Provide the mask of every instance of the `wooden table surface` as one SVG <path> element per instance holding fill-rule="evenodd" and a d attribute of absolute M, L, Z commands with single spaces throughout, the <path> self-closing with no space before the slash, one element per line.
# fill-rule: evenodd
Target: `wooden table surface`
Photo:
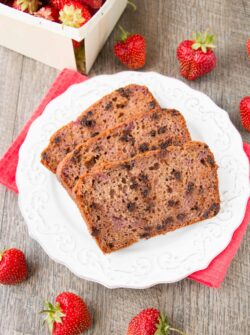
<path fill-rule="evenodd" d="M 16 194 L 0 186 L 0 249 L 6 246 L 14 246 L 24 250 L 28 258 L 31 275 L 27 282 L 15 287 L 0 287 L 0 335 L 31 335 L 48 334 L 47 329 L 42 327 L 41 317 L 38 313 L 45 299 L 53 299 L 60 291 L 71 290 L 84 297 L 94 315 L 94 326 L 85 334 L 98 335 L 125 335 L 128 322 L 132 316 L 142 309 L 151 306 L 166 311 L 173 325 L 185 330 L 189 335 L 249 335 L 250 249 L 250 230 L 246 233 L 240 248 L 229 269 L 225 280 L 220 289 L 212 289 L 187 279 L 172 285 L 160 285 L 144 290 L 115 289 L 111 290 L 90 282 L 78 278 L 63 266 L 50 260 L 38 243 L 30 238 L 24 221 L 19 211 Z M 180 41 L 191 36 L 193 31 L 204 30 L 209 27 L 217 34 L 217 46 L 218 65 L 214 72 L 194 82 L 189 83 L 191 87 L 198 89 L 210 96 L 217 104 L 226 110 L 245 141 L 250 142 L 250 136 L 241 126 L 238 111 L 240 98 L 250 93 L 250 62 L 246 57 L 245 42 L 250 36 L 250 0 L 187 0 L 183 1 L 169 0 L 137 0 L 139 10 L 134 13 L 127 8 L 120 21 L 124 27 L 144 34 L 148 43 L 148 56 L 145 71 L 154 70 L 169 76 L 180 78 L 175 53 L 176 47 Z M 0 47 L 0 155 L 2 155 L 19 132 L 54 80 L 58 71 L 4 48 Z M 114 38 L 112 34 L 100 54 L 90 74 L 92 76 L 105 73 L 114 73 L 124 69 L 112 55 L 112 49 Z"/>

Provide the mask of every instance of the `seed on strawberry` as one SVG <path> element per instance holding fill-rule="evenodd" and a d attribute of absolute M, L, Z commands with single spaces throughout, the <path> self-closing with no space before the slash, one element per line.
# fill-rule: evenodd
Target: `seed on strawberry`
<path fill-rule="evenodd" d="M 210 72 L 215 68 L 216 64 L 216 56 L 213 51 L 215 47 L 214 42 L 214 35 L 205 32 L 204 34 L 196 33 L 193 40 L 186 40 L 180 43 L 177 49 L 177 57 L 180 63 L 180 72 L 182 76 L 189 80 L 194 80 L 203 75 Z"/>
<path fill-rule="evenodd" d="M 12 3 L 12 8 L 14 8 L 18 10 L 32 14 L 36 12 L 41 4 L 39 0 L 14 0 L 13 5 Z"/>
<path fill-rule="evenodd" d="M 59 14 L 58 10 L 54 7 L 50 6 L 45 6 L 41 8 L 36 12 L 35 11 L 34 16 L 46 19 L 51 21 L 58 22 Z"/>
<path fill-rule="evenodd" d="M 60 11 L 59 14 L 59 19 L 63 24 L 71 27 L 78 28 L 84 25 L 91 17 L 91 15 L 89 11 L 85 6 L 78 2 L 73 0 L 69 0 L 63 7 Z"/>
<path fill-rule="evenodd" d="M 90 327 L 92 322 L 91 320 L 91 316 L 85 303 L 81 298 L 73 293 L 69 292 L 61 292 L 56 298 L 56 302 L 54 306 L 49 302 L 45 302 L 45 309 L 40 313 L 46 313 L 47 317 L 45 318 L 45 322 L 47 322 L 52 335 L 79 335 Z"/>
<path fill-rule="evenodd" d="M 250 131 L 250 96 L 245 96 L 240 102 L 239 110 L 240 110 L 241 121 L 244 128 L 248 131 Z"/>
<path fill-rule="evenodd" d="M 145 65 L 146 59 L 146 42 L 143 36 L 137 34 L 133 34 L 133 35 L 126 31 L 120 26 L 121 33 L 121 37 L 119 41 L 114 45 L 114 52 L 117 58 L 126 66 L 131 69 L 137 69 L 141 68 Z"/>
<path fill-rule="evenodd" d="M 167 317 L 165 316 L 156 309 L 152 308 L 148 308 L 143 310 L 132 319 L 129 324 L 127 332 L 127 335 L 169 335 L 171 331 L 176 332 L 180 334 L 185 335 L 183 332 L 170 326 Z"/>
<path fill-rule="evenodd" d="M 28 269 L 24 253 L 17 249 L 13 248 L 0 252 L 0 284 L 9 285 L 14 285 L 18 284 L 22 282 L 27 278 L 28 274 Z"/>
<path fill-rule="evenodd" d="M 247 52 L 250 59 L 250 39 L 249 39 L 246 44 Z"/>

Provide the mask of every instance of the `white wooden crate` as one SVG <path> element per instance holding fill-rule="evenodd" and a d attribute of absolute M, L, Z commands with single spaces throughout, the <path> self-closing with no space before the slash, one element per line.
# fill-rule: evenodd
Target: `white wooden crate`
<path fill-rule="evenodd" d="M 127 0 L 107 0 L 103 6 L 99 10 L 83 27 L 77 29 L 36 17 L 14 9 L 0 3 L 0 45 L 4 46 L 8 48 L 58 69 L 68 68 L 73 69 L 77 69 L 72 40 L 80 41 L 84 40 L 85 50 L 85 68 L 86 74 L 90 70 L 98 54 L 105 42 L 124 10 L 127 4 Z"/>

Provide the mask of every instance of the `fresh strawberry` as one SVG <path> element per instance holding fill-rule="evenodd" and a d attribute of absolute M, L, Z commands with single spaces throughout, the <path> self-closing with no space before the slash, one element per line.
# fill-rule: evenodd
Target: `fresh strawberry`
<path fill-rule="evenodd" d="M 45 320 L 48 324 L 52 335 L 79 335 L 91 326 L 91 316 L 85 303 L 80 297 L 70 292 L 63 292 L 57 296 L 55 305 L 53 305 L 49 302 L 45 303 L 45 310 L 42 311 L 42 313 L 47 313 L 47 316 Z"/>
<path fill-rule="evenodd" d="M 194 39 L 181 42 L 177 49 L 177 57 L 180 63 L 180 71 L 182 76 L 189 80 L 194 80 L 213 70 L 216 65 L 216 57 L 212 49 L 215 48 L 214 41 L 214 35 L 208 34 L 206 31 L 203 35 L 200 33 L 195 34 Z"/>
<path fill-rule="evenodd" d="M 98 9 L 102 6 L 103 2 L 103 0 L 80 0 L 78 1 L 85 5 L 87 5 L 92 8 L 94 9 Z"/>
<path fill-rule="evenodd" d="M 37 11 L 41 4 L 39 0 L 14 0 L 13 5 L 12 3 L 12 8 L 14 8 L 18 10 L 32 14 L 33 14 Z"/>
<path fill-rule="evenodd" d="M 146 42 L 143 36 L 142 36 L 138 34 L 134 34 L 132 35 L 127 32 L 120 26 L 121 32 L 122 32 L 120 41 L 117 42 L 114 46 L 114 52 L 117 58 L 125 65 L 129 68 L 132 69 L 137 69 L 141 68 L 145 65 L 146 59 Z"/>
<path fill-rule="evenodd" d="M 250 38 L 247 42 L 246 46 L 248 55 L 250 59 Z"/>
<path fill-rule="evenodd" d="M 68 3 L 69 0 L 49 0 L 49 5 L 51 5 L 51 6 L 56 8 L 59 11 L 63 8 L 66 3 Z"/>
<path fill-rule="evenodd" d="M 183 335 L 185 335 L 183 332 L 177 329 L 173 328 L 169 325 L 167 317 L 162 314 L 156 309 L 152 308 L 147 309 L 143 310 L 132 319 L 129 324 L 127 332 L 127 335 L 169 335 L 171 331 L 173 331 Z"/>
<path fill-rule="evenodd" d="M 34 16 L 41 18 L 43 18 L 51 21 L 58 22 L 59 17 L 59 13 L 57 9 L 55 7 L 49 6 L 45 6 L 41 8 L 36 12 L 35 11 Z"/>
<path fill-rule="evenodd" d="M 71 27 L 78 28 L 84 25 L 91 17 L 91 15 L 89 11 L 85 6 L 78 2 L 73 0 L 69 0 L 63 7 L 60 11 L 59 14 L 59 19 L 63 24 Z"/>
<path fill-rule="evenodd" d="M 250 131 L 250 96 L 245 96 L 240 102 L 240 106 L 239 108 L 241 117 L 241 121 L 244 128 L 248 131 Z"/>
<path fill-rule="evenodd" d="M 20 283 L 26 279 L 28 275 L 28 269 L 24 253 L 17 249 L 13 248 L 4 251 L 0 253 L 0 284 L 11 285 L 15 285 Z"/>

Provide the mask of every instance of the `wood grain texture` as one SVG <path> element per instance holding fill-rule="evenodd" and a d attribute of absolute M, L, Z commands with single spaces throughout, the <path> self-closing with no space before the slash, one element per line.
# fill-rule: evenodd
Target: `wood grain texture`
<path fill-rule="evenodd" d="M 166 310 L 173 325 L 185 330 L 189 335 L 249 335 L 250 249 L 250 234 L 249 229 L 220 289 L 212 289 L 198 284 L 187 279 L 171 285 L 159 285 L 146 290 L 133 290 L 123 289 L 109 290 L 100 285 L 79 279 L 64 267 L 50 260 L 39 245 L 29 237 L 27 229 L 19 211 L 16 195 L 0 186 L 0 248 L 7 246 L 15 246 L 25 250 L 29 263 L 31 275 L 28 281 L 16 287 L 0 287 L 0 335 L 32 335 L 49 334 L 41 325 L 41 317 L 38 313 L 44 300 L 53 298 L 62 290 L 71 290 L 84 297 L 94 315 L 94 327 L 85 335 L 125 335 L 128 322 L 140 309 L 151 306 Z M 246 57 L 245 42 L 250 36 L 250 0 L 186 0 L 182 1 L 170 0 L 137 0 L 138 10 L 135 14 L 127 8 L 120 21 L 126 29 L 140 32 L 145 35 L 148 45 L 148 56 L 145 71 L 157 71 L 180 79 L 175 53 L 176 47 L 181 40 L 190 37 L 193 31 L 211 28 L 218 36 L 218 46 L 216 50 L 219 64 L 214 72 L 194 82 L 189 83 L 190 86 L 205 93 L 229 113 L 231 120 L 240 132 L 245 141 L 250 142 L 250 136 L 241 126 L 238 111 L 239 98 L 249 94 L 250 74 L 250 63 Z M 0 47 L 0 157 L 18 133 L 55 78 L 57 71 L 44 65 Z M 119 29 L 115 29 L 100 54 L 90 74 L 92 76 L 104 73 L 115 73 L 124 69 L 112 55 L 113 38 Z"/>

